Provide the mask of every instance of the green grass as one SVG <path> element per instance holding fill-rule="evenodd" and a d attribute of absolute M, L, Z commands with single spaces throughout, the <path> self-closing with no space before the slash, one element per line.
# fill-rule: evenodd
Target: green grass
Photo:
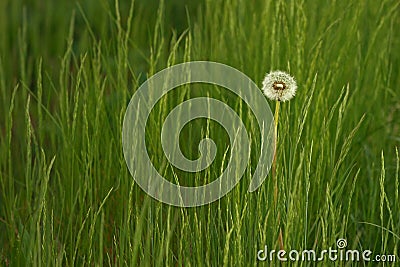
<path fill-rule="evenodd" d="M 376 254 L 395 254 L 399 263 L 400 229 L 399 171 L 400 119 L 400 34 L 400 6 L 398 1 L 260 1 L 138 1 L 134 3 L 120 0 L 55 1 L 4 0 L 0 4 L 0 266 L 29 266 L 113 265 L 122 266 L 244 266 L 257 265 L 257 251 L 264 248 L 279 249 L 278 236 L 281 227 L 285 250 L 314 249 L 318 251 L 334 247 L 338 238 L 346 238 L 350 249 L 369 249 Z M 172 181 L 176 172 L 181 182 L 205 183 L 216 178 L 226 165 L 227 137 L 222 127 L 212 121 L 198 120 L 184 128 L 180 140 L 183 154 L 196 159 L 198 142 L 206 136 L 211 136 L 219 148 L 215 163 L 200 175 L 181 172 L 168 164 L 160 146 L 160 133 L 163 120 L 174 106 L 195 96 L 211 96 L 227 103 L 241 116 L 252 141 L 251 161 L 241 182 L 228 194 L 217 202 L 197 208 L 177 208 L 157 202 L 143 192 L 130 176 L 122 153 L 121 134 L 124 113 L 131 96 L 148 77 L 169 66 L 192 60 L 210 60 L 233 66 L 252 78 L 260 86 L 265 72 L 276 69 L 286 70 L 296 77 L 299 89 L 295 99 L 281 105 L 277 170 L 279 197 L 276 209 L 273 203 L 273 183 L 270 176 L 254 194 L 246 192 L 260 149 L 258 127 L 252 114 L 242 101 L 222 88 L 202 85 L 195 93 L 187 85 L 164 97 L 150 116 L 146 139 L 154 165 Z M 289 266 L 315 266 L 309 262 L 289 262 Z M 336 262 L 339 267 L 352 263 Z M 387 263 L 380 266 L 396 266 L 396 263 Z"/>

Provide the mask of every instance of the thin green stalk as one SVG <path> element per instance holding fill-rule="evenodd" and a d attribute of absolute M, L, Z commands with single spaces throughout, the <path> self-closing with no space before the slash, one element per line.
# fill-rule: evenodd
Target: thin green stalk
<path fill-rule="evenodd" d="M 272 166 L 272 175 L 274 183 L 274 206 L 276 207 L 278 195 L 278 186 L 276 174 L 276 164 L 277 154 L 278 134 L 278 130 L 277 132 L 278 126 L 279 115 L 280 105 L 280 101 L 277 101 L 276 104 L 275 112 L 274 117 L 274 154 Z"/>
<path fill-rule="evenodd" d="M 278 127 L 279 117 L 280 105 L 280 101 L 276 101 L 276 105 L 274 117 L 274 154 L 272 166 L 272 174 L 274 185 L 274 208 L 276 209 L 277 204 L 278 200 L 278 181 L 276 171 L 277 152 L 278 136 Z M 280 226 L 280 213 L 278 210 L 277 217 L 277 225 L 279 225 L 279 229 L 278 242 L 280 249 L 283 250 L 284 248 L 283 241 L 283 237 L 282 230 Z"/>

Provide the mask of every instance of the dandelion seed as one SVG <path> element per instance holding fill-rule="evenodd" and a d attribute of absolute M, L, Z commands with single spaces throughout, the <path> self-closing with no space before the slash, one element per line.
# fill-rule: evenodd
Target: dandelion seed
<path fill-rule="evenodd" d="M 282 71 L 275 71 L 268 73 L 265 77 L 263 81 L 263 87 L 262 89 L 265 96 L 272 100 L 279 101 L 287 101 L 291 99 L 295 95 L 297 88 L 296 82 L 294 78 L 288 74 Z"/>

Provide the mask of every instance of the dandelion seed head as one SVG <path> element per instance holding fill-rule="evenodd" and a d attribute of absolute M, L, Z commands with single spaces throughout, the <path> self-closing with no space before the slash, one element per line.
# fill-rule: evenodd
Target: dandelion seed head
<path fill-rule="evenodd" d="M 297 89 L 297 85 L 295 79 L 291 76 L 285 72 L 281 71 L 272 71 L 266 75 L 262 83 L 262 90 L 265 96 L 272 100 L 279 101 L 287 101 L 294 97 Z"/>

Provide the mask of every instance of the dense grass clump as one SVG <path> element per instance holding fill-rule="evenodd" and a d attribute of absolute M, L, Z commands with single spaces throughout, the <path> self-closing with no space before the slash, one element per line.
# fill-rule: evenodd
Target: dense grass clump
<path fill-rule="evenodd" d="M 347 249 L 371 250 L 374 254 L 395 255 L 399 263 L 400 229 L 399 170 L 400 120 L 400 36 L 398 32 L 400 21 L 400 2 L 392 0 L 380 1 L 306 1 L 302 0 L 286 1 L 126 1 L 118 0 L 54 1 L 4 0 L 0 5 L 0 266 L 40 266 L 100 265 L 121 266 L 242 266 L 257 265 L 257 251 L 264 248 L 292 250 L 335 248 L 339 237 L 347 240 Z M 247 189 L 261 149 L 259 142 L 260 131 L 250 110 L 243 101 L 223 88 L 207 85 L 182 86 L 164 97 L 155 107 L 146 126 L 146 141 L 155 167 L 171 181 L 204 184 L 215 179 L 223 170 L 230 155 L 229 140 L 223 128 L 213 121 L 198 119 L 184 127 L 179 141 L 184 155 L 193 159 L 197 157 L 199 140 L 209 136 L 217 143 L 218 151 L 214 164 L 199 174 L 184 173 L 168 163 L 160 145 L 161 123 L 177 104 L 196 96 L 209 96 L 225 102 L 242 118 L 251 140 L 251 157 L 245 176 L 231 192 L 217 202 L 197 208 L 179 208 L 166 205 L 151 198 L 136 185 L 129 173 L 122 153 L 121 132 L 124 113 L 131 96 L 148 77 L 171 65 L 192 60 L 210 60 L 233 66 L 250 77 L 260 86 L 266 72 L 277 69 L 284 70 L 296 77 L 298 88 L 295 99 L 281 104 L 276 173 L 280 192 L 275 206 L 273 196 L 274 185 L 270 176 L 257 191 L 248 194 Z M 312 262 L 298 261 L 287 265 L 314 266 Z M 337 265 L 362 264 L 336 261 Z M 334 264 L 326 259 L 324 265 Z"/>

